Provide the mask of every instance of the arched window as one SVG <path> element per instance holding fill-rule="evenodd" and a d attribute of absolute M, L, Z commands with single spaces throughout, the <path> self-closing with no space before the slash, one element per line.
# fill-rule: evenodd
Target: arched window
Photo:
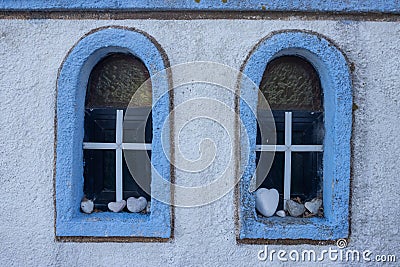
<path fill-rule="evenodd" d="M 111 237 L 148 238 L 149 241 L 170 239 L 172 231 L 172 207 L 154 198 L 154 192 L 163 192 L 164 199 L 168 204 L 172 188 L 165 186 L 161 187 L 155 182 L 161 173 L 163 181 L 170 182 L 170 166 L 166 152 L 170 147 L 170 143 L 161 141 L 163 125 L 169 125 L 169 115 L 171 103 L 170 92 L 170 78 L 164 71 L 169 68 L 168 58 L 162 48 L 152 37 L 143 32 L 128 28 L 104 27 L 93 31 L 78 41 L 67 55 L 60 69 L 57 85 L 57 146 L 55 183 L 56 193 L 56 234 L 57 238 L 84 237 Z M 150 212 L 127 212 L 119 209 L 124 201 L 131 197 L 143 196 L 151 202 Z M 131 177 L 131 173 L 140 175 L 140 189 Z M 166 140 L 170 140 L 170 131 L 164 131 Z M 111 202 L 114 212 L 99 212 L 109 210 Z M 94 210 L 90 210 L 93 204 L 90 200 L 94 201 Z"/>
<path fill-rule="evenodd" d="M 147 157 L 151 157 L 150 150 L 130 150 L 122 153 L 121 142 L 140 143 L 147 143 L 151 148 L 152 134 L 152 125 L 151 114 L 152 96 L 151 85 L 146 83 L 138 93 L 138 88 L 150 78 L 149 73 L 143 62 L 130 54 L 114 53 L 106 56 L 97 63 L 90 74 L 85 101 L 84 172 L 84 191 L 86 198 L 94 201 L 95 209 L 107 211 L 109 202 L 125 200 L 131 197 L 144 197 L 149 201 L 150 197 L 135 181 L 125 160 L 129 159 L 129 166 L 134 168 L 139 176 L 146 181 L 147 192 L 150 192 L 151 167 Z M 140 106 L 130 109 L 129 123 L 126 119 L 124 124 L 118 125 L 117 117 L 124 114 L 133 96 L 136 102 L 140 102 Z M 124 136 L 123 140 L 118 140 L 118 136 Z M 115 145 L 115 149 L 110 149 L 110 145 Z"/>
<path fill-rule="evenodd" d="M 287 209 L 286 201 L 292 198 L 298 199 L 303 203 L 314 198 L 322 199 L 322 176 L 323 171 L 322 160 L 323 155 L 322 148 L 324 138 L 323 111 L 323 99 L 319 75 L 311 64 L 306 60 L 297 56 L 282 56 L 274 59 L 267 65 L 260 84 L 260 89 L 271 109 L 275 121 L 277 150 L 271 168 L 266 177 L 260 177 L 263 181 L 260 187 L 277 189 L 280 194 L 278 209 Z M 257 111 L 259 127 L 257 133 L 257 145 L 256 160 L 257 164 L 264 164 L 258 161 L 261 153 L 272 153 L 263 150 L 262 145 L 267 144 L 261 139 L 260 127 L 268 127 L 266 111 L 262 109 L 263 105 L 259 104 Z M 260 104 L 263 99 L 259 97 Z M 278 148 L 283 145 L 283 149 Z"/>
<path fill-rule="evenodd" d="M 246 168 L 239 185 L 240 204 L 238 214 L 240 228 L 238 240 L 245 242 L 255 239 L 264 239 L 275 240 L 279 239 L 308 240 L 334 240 L 340 238 L 347 238 L 349 234 L 350 154 L 352 91 L 350 72 L 345 56 L 332 42 L 318 35 L 300 31 L 286 31 L 275 33 L 259 42 L 251 52 L 242 67 L 244 75 L 248 77 L 260 88 L 260 92 L 254 89 L 254 85 L 240 87 L 240 116 L 248 137 L 241 135 L 242 143 L 250 145 L 248 157 L 244 149 L 241 155 Z M 302 206 L 298 216 L 263 216 L 257 212 L 253 178 L 257 176 L 257 185 L 260 185 L 260 177 L 265 179 L 260 187 L 273 188 L 278 190 L 280 197 L 277 209 L 289 209 L 283 205 Z M 323 213 L 307 215 L 303 203 L 314 198 L 322 199 Z M 271 114 L 274 118 L 276 129 L 276 144 L 264 138 L 265 120 L 271 120 Z M 270 169 L 266 167 L 263 176 L 259 166 L 268 165 L 263 159 L 263 153 L 276 153 Z M 266 115 L 268 108 L 259 101 L 264 95 L 273 112 Z M 293 198 L 302 203 L 297 205 L 292 203 Z"/>

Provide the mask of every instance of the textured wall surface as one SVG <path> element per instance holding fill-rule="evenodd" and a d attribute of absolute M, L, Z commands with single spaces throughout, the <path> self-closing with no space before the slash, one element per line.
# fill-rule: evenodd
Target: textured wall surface
<path fill-rule="evenodd" d="M 122 0 L 100 0 L 94 1 L 72 0 L 45 1 L 39 0 L 21 0 L 17 1 L 9 0 L 2 0 L 0 3 L 0 8 L 10 10 L 59 10 L 74 9 L 97 10 L 111 9 L 118 10 L 130 9 L 137 10 L 212 10 L 227 10 L 252 11 L 256 10 L 281 11 L 313 11 L 332 12 L 336 11 L 345 12 L 377 12 L 400 13 L 400 8 L 398 0 L 325 0 L 321 1 L 315 0 L 304 0 L 300 1 L 284 0 L 268 0 L 270 1 L 250 0 L 245 1 L 237 0 L 197 0 L 193 1 L 181 0 L 169 1 L 171 0 L 144 0 L 140 1 Z"/>
<path fill-rule="evenodd" d="M 311 21 L 294 19 L 285 21 L 271 20 L 202 20 L 188 21 L 127 20 L 121 21 L 69 20 L 4 20 L 0 22 L 0 130 L 0 186 L 2 190 L 0 197 L 0 262 L 5 266 L 13 265 L 102 266 L 159 266 L 169 264 L 177 266 L 241 266 L 266 265 L 270 262 L 258 262 L 257 253 L 264 246 L 237 244 L 235 235 L 234 196 L 232 191 L 216 202 L 197 208 L 175 208 L 175 220 L 174 239 L 167 243 L 100 243 L 56 242 L 54 236 L 54 205 L 53 201 L 54 157 L 54 126 L 56 95 L 56 82 L 58 69 L 70 48 L 86 33 L 95 28 L 107 25 L 115 25 L 135 27 L 152 35 L 165 50 L 172 65 L 196 60 L 215 61 L 239 69 L 250 50 L 258 41 L 272 31 L 286 29 L 301 29 L 315 31 L 334 41 L 354 65 L 353 78 L 355 111 L 352 140 L 351 234 L 348 248 L 362 250 L 369 249 L 375 254 L 397 254 L 400 248 L 399 227 L 399 205 L 398 161 L 400 122 L 398 116 L 400 109 L 399 71 L 400 65 L 400 24 L 395 22 Z M 269 249 L 313 249 L 320 251 L 330 247 L 313 245 L 268 245 Z M 184 182 L 185 176 L 178 172 L 175 180 Z M 183 145 L 189 152 L 191 143 L 183 141 Z M 183 101 L 183 96 L 176 94 L 175 98 L 177 102 Z M 297 266 L 310 266 L 304 263 L 291 263 Z M 224 139 L 217 138 L 216 143 L 223 144 Z M 326 265 L 339 263 L 326 261 Z M 211 169 L 207 175 L 214 175 Z M 199 125 L 197 131 L 204 129 Z"/>

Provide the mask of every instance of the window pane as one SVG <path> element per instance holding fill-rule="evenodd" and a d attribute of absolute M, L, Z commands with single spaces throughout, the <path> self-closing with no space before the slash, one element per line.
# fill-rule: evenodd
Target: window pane
<path fill-rule="evenodd" d="M 295 56 L 284 56 L 275 59 L 269 63 L 263 75 L 260 90 L 268 102 L 272 111 L 276 132 L 276 144 L 285 146 L 285 112 L 290 111 L 292 115 L 291 145 L 323 145 L 324 137 L 324 118 L 321 87 L 318 74 L 311 64 L 302 58 Z M 291 152 L 291 187 L 290 194 L 291 198 L 298 197 L 304 202 L 321 195 L 322 171 L 322 152 Z M 257 176 L 266 177 L 260 187 L 277 189 L 280 195 L 280 199 L 278 209 L 283 208 L 284 179 L 284 171 L 285 161 L 284 152 L 276 152 L 269 172 L 260 160 L 260 155 L 271 152 L 256 152 L 256 161 L 258 165 Z M 260 135 L 260 129 L 269 129 L 272 121 L 263 105 L 260 101 L 257 112 L 258 126 L 256 143 L 266 145 L 266 139 Z"/>
<path fill-rule="evenodd" d="M 322 182 L 322 168 L 323 170 L 322 162 L 323 152 L 302 152 L 300 153 L 292 153 L 292 168 L 291 191 L 291 197 L 300 197 L 304 201 L 308 201 L 313 198 L 322 196 L 322 190 L 321 186 Z"/>
<path fill-rule="evenodd" d="M 300 197 L 302 201 L 308 201 L 315 197 L 319 197 L 323 194 L 321 189 L 323 168 L 322 162 L 323 154 L 322 152 L 300 152 L 298 153 L 292 153 L 292 166 L 291 189 L 291 197 Z M 268 173 L 260 188 L 277 189 L 280 195 L 280 200 L 278 209 L 283 209 L 284 167 L 284 152 L 275 152 L 273 163 L 269 172 L 264 171 L 262 166 L 258 166 L 257 174 L 260 173 Z M 259 160 L 261 153 L 266 155 L 263 157 L 271 156 L 271 152 L 261 152 L 257 151 L 256 154 L 256 165 L 260 164 Z"/>
<path fill-rule="evenodd" d="M 124 151 L 123 181 L 123 194 L 124 200 L 131 196 L 136 197 L 142 196 L 149 200 L 150 200 L 150 196 L 145 192 L 150 192 L 151 170 L 151 165 L 149 160 L 151 157 L 151 151 L 137 150 L 131 150 L 127 151 Z M 125 162 L 129 161 L 129 167 Z M 138 186 L 137 181 L 143 188 Z"/>
<path fill-rule="evenodd" d="M 86 108 L 102 108 L 106 107 L 123 108 L 127 107 L 132 97 L 140 86 L 149 78 L 149 73 L 144 63 L 132 55 L 117 53 L 108 56 L 101 60 L 93 69 L 89 79 L 88 88 L 86 99 Z M 141 105 L 151 106 L 151 90 L 141 90 L 138 96 L 134 96 L 139 98 Z"/>
<path fill-rule="evenodd" d="M 123 139 L 124 143 L 152 143 L 152 118 L 151 107 L 129 107 L 125 113 Z M 132 175 L 140 185 L 145 186 L 143 188 L 146 192 L 150 192 L 151 171 L 151 165 L 150 161 L 152 152 L 143 150 L 125 150 L 124 155 L 125 161 L 129 163 L 126 168 L 126 172 L 129 172 L 128 180 L 134 182 Z M 124 176 L 124 190 L 130 190 L 126 185 L 126 179 Z M 129 192 L 130 196 L 134 196 L 135 192 Z M 143 195 L 147 197 L 147 194 Z"/>
<path fill-rule="evenodd" d="M 110 200 L 115 198 L 115 150 L 84 150 L 84 191 L 87 198 L 91 199 L 95 199 L 96 209 L 107 210 L 107 204 Z"/>
<path fill-rule="evenodd" d="M 292 56 L 282 56 L 271 61 L 268 65 L 263 75 L 262 81 L 260 85 L 260 89 L 268 102 L 272 110 L 305 110 L 322 111 L 322 99 L 320 82 L 318 74 L 310 63 L 300 57 Z"/>
<path fill-rule="evenodd" d="M 128 143 L 152 143 L 152 116 L 151 107 L 129 107 L 126 111 L 124 115 L 124 123 L 123 142 Z"/>
<path fill-rule="evenodd" d="M 323 143 L 324 134 L 323 113 L 321 112 L 297 111 L 292 112 L 292 144 L 297 145 L 322 145 Z"/>
<path fill-rule="evenodd" d="M 259 187 L 261 188 L 265 188 L 269 189 L 274 188 L 279 192 L 279 198 L 278 210 L 283 209 L 283 200 L 284 178 L 284 153 L 280 152 L 276 152 L 275 154 L 268 152 L 262 151 L 264 152 L 257 151 L 256 156 L 257 174 L 258 176 L 262 174 L 265 178 Z M 273 161 L 270 169 L 268 170 L 266 165 L 259 162 L 261 155 L 265 158 L 269 159 L 274 156 Z"/>
<path fill-rule="evenodd" d="M 297 145 L 319 145 L 323 144 L 324 132 L 323 116 L 323 112 L 303 111 L 292 111 L 292 144 Z M 285 111 L 281 111 L 271 111 L 274 118 L 276 137 L 276 145 L 285 145 Z M 260 117 L 260 111 L 258 111 L 257 139 L 256 141 L 258 145 L 263 144 L 265 145 L 268 144 L 265 139 L 261 141 L 260 127 L 264 127 L 264 132 L 267 132 L 272 127 L 268 126 L 273 121 L 263 119 L 262 112 Z"/>
<path fill-rule="evenodd" d="M 115 143 L 116 137 L 115 133 L 116 125 L 116 109 L 86 109 L 85 114 L 85 131 L 84 142 L 94 142 L 111 143 Z"/>
<path fill-rule="evenodd" d="M 149 81 L 149 72 L 143 63 L 133 55 L 119 53 L 111 54 L 99 61 L 93 69 L 89 79 L 86 98 L 85 121 L 85 131 L 84 142 L 107 143 L 116 143 L 116 118 L 117 110 L 124 110 L 124 142 L 147 143 L 152 143 L 152 115 L 151 111 L 152 99 L 151 85 Z M 94 200 L 96 209 L 106 211 L 108 202 L 115 201 L 116 185 L 116 150 L 94 150 L 86 149 L 84 153 L 84 192 L 87 197 Z M 123 186 L 123 199 L 142 196 L 150 200 L 150 196 L 141 189 L 134 180 L 126 162 L 129 161 L 130 165 L 135 167 L 135 175 L 139 174 L 140 178 L 145 180 L 142 183 L 150 192 L 151 170 L 150 160 L 151 156 L 151 151 L 124 151 L 122 164 Z M 134 107 L 127 109 L 133 95 L 135 95 Z M 141 85 L 148 80 L 144 87 Z M 139 93 L 138 88 L 141 88 Z"/>

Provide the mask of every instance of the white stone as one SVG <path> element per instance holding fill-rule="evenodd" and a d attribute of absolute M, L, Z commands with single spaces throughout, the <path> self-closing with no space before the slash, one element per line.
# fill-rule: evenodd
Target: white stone
<path fill-rule="evenodd" d="M 276 212 L 276 215 L 280 217 L 286 217 L 286 212 L 284 210 L 280 210 Z"/>
<path fill-rule="evenodd" d="M 145 209 L 147 205 L 147 201 L 144 197 L 140 196 L 139 198 L 131 197 L 130 196 L 127 200 L 127 209 L 131 212 L 139 212 Z"/>
<path fill-rule="evenodd" d="M 94 206 L 94 204 L 92 200 L 84 198 L 81 202 L 80 206 L 82 211 L 85 213 L 89 214 L 93 212 Z"/>
<path fill-rule="evenodd" d="M 269 190 L 265 188 L 261 188 L 256 191 L 256 209 L 263 215 L 267 217 L 268 217 L 272 216 L 275 212 L 277 208 L 279 200 L 279 194 L 277 190 L 275 189 L 271 189 Z"/>
<path fill-rule="evenodd" d="M 310 201 L 305 203 L 305 208 L 313 214 L 317 214 L 319 209 L 320 208 L 322 204 L 322 200 L 317 198 L 315 198 Z"/>
<path fill-rule="evenodd" d="M 305 212 L 305 208 L 303 204 L 298 203 L 292 200 L 288 200 L 286 201 L 287 209 L 288 211 L 291 216 L 296 217 L 300 216 L 301 215 Z"/>
<path fill-rule="evenodd" d="M 114 212 L 119 212 L 123 210 L 126 205 L 126 201 L 124 200 L 123 200 L 116 202 L 112 202 L 108 203 L 108 206 L 109 210 L 113 211 Z"/>

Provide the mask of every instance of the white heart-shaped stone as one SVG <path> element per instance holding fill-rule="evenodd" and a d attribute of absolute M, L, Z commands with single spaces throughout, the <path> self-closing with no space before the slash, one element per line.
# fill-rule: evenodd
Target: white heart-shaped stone
<path fill-rule="evenodd" d="M 322 200 L 317 198 L 315 198 L 310 201 L 305 203 L 305 208 L 313 214 L 317 214 L 319 209 L 320 208 L 322 204 Z"/>
<path fill-rule="evenodd" d="M 127 209 L 131 212 L 139 212 L 145 209 L 147 205 L 147 200 L 143 197 L 142 196 L 138 198 L 133 197 L 129 197 L 127 200 Z"/>
<path fill-rule="evenodd" d="M 94 206 L 94 205 L 93 201 L 85 198 L 81 201 L 81 210 L 85 213 L 89 214 L 93 212 Z"/>
<path fill-rule="evenodd" d="M 277 208 L 279 200 L 279 194 L 277 190 L 275 189 L 271 189 L 269 190 L 265 188 L 261 188 L 256 191 L 256 209 L 263 215 L 267 217 L 268 217 L 272 216 L 275 212 Z"/>
<path fill-rule="evenodd" d="M 126 201 L 124 200 L 120 200 L 122 201 L 112 202 L 108 203 L 108 206 L 109 210 L 113 211 L 114 212 L 119 212 L 123 210 L 126 205 Z"/>

